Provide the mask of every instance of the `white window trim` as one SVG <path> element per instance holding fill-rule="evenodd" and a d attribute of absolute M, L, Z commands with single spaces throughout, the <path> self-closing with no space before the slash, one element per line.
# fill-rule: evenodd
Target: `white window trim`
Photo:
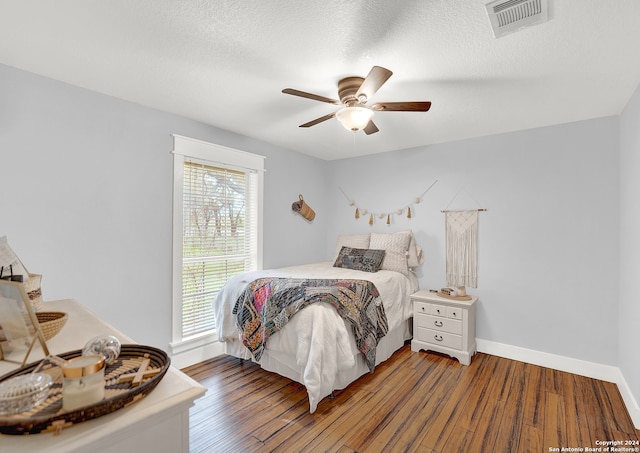
<path fill-rule="evenodd" d="M 257 268 L 262 270 L 263 260 L 263 200 L 264 178 L 264 156 L 246 152 L 174 134 L 174 148 L 172 152 L 174 156 L 173 214 L 172 299 L 172 341 L 170 345 L 173 365 L 182 368 L 224 352 L 217 339 L 217 332 L 186 338 L 182 338 L 182 245 L 183 221 L 182 217 L 183 199 L 183 170 L 185 159 L 190 158 L 198 159 L 223 167 L 257 171 L 258 185 L 257 253 Z"/>

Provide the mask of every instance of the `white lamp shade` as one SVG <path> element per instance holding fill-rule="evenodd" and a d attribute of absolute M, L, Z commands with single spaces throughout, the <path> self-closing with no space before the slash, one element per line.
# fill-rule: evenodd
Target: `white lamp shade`
<path fill-rule="evenodd" d="M 365 128 L 373 116 L 374 112 L 370 109 L 363 107 L 345 107 L 337 112 L 335 116 L 346 129 L 352 131 L 356 131 Z"/>

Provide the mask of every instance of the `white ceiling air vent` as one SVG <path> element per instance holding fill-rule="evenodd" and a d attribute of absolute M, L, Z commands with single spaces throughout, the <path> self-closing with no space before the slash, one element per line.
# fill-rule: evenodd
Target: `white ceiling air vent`
<path fill-rule="evenodd" d="M 552 0 L 497 0 L 486 5 L 486 7 L 495 37 L 497 38 L 507 34 L 515 32 L 524 28 L 539 24 L 549 20 L 548 7 L 548 3 Z"/>

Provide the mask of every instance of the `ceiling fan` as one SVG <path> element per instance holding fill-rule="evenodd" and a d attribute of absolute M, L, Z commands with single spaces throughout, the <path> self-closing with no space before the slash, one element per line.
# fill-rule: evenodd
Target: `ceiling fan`
<path fill-rule="evenodd" d="M 348 77 L 341 79 L 338 83 L 338 95 L 340 100 L 333 99 L 318 95 L 290 88 L 282 89 L 283 93 L 337 105 L 345 106 L 336 112 L 323 116 L 299 126 L 305 128 L 313 126 L 332 118 L 336 117 L 346 129 L 354 131 L 363 130 L 368 135 L 375 133 L 379 130 L 372 120 L 374 112 L 383 111 L 425 112 L 429 110 L 432 102 L 426 101 L 398 102 L 378 102 L 369 106 L 364 105 L 394 73 L 388 69 L 378 66 L 373 66 L 366 78 L 358 77 Z"/>

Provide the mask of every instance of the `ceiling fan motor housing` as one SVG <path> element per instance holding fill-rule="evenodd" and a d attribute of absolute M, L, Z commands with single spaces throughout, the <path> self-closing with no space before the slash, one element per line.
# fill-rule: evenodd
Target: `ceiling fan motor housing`
<path fill-rule="evenodd" d="M 367 101 L 365 98 L 364 101 L 357 100 L 356 94 L 358 91 L 364 80 L 364 78 L 355 76 L 341 79 L 338 83 L 338 92 L 340 100 L 344 105 L 351 105 L 355 103 Z"/>

